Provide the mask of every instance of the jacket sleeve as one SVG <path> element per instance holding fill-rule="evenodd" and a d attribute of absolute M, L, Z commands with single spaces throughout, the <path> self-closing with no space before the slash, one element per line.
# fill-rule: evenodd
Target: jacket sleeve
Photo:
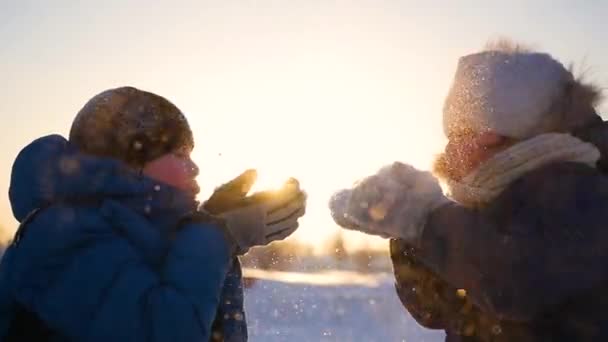
<path fill-rule="evenodd" d="M 424 265 L 415 259 L 413 249 L 405 244 L 403 240 L 399 239 L 392 239 L 390 242 L 390 252 L 395 278 L 395 288 L 402 304 L 410 314 L 420 325 L 430 329 L 443 329 L 447 328 L 446 308 L 450 305 L 450 300 L 446 301 L 444 297 L 446 284 L 443 280 L 439 279 Z"/>
<path fill-rule="evenodd" d="M 126 240 L 108 230 L 94 213 L 82 213 L 66 207 L 52 207 L 40 213 L 33 222 L 19 244 L 15 262 L 14 292 L 17 300 L 40 316 L 50 327 L 65 334 L 70 340 L 87 341 L 207 341 L 220 299 L 221 290 L 232 258 L 229 245 L 221 229 L 212 225 L 191 222 L 178 232 L 159 271 L 152 269 Z"/>
<path fill-rule="evenodd" d="M 605 283 L 608 279 L 608 228 L 608 179 L 592 168 L 575 163 L 560 163 L 532 172 L 514 183 L 490 205 L 480 210 L 467 209 L 456 204 L 449 204 L 435 210 L 428 219 L 420 247 L 419 260 L 453 287 L 465 289 L 468 297 L 483 310 L 500 318 L 519 321 L 527 321 L 572 297 Z"/>
<path fill-rule="evenodd" d="M 429 329 L 441 329 L 460 334 L 470 334 L 470 326 L 480 326 L 479 311 L 463 293 L 440 278 L 426 266 L 417 259 L 417 250 L 400 239 L 391 239 L 390 244 L 390 251 L 393 264 L 396 282 L 395 287 L 401 302 L 413 318 L 422 326 Z"/>

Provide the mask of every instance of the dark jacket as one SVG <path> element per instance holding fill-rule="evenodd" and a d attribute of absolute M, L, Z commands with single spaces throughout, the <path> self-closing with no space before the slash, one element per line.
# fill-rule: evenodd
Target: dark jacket
<path fill-rule="evenodd" d="M 413 247 L 400 240 L 392 240 L 390 245 L 396 280 L 396 288 L 403 305 L 420 324 L 428 328 L 446 330 L 448 341 L 608 341 L 608 178 L 605 174 L 608 158 L 608 130 L 604 124 L 576 133 L 580 138 L 596 145 L 603 154 L 597 169 L 574 163 L 557 163 L 532 171 L 513 183 L 497 198 L 482 209 L 470 209 L 451 203 L 437 209 L 429 217 L 419 246 Z"/>
<path fill-rule="evenodd" d="M 191 220 L 186 224 L 177 224 L 196 209 L 197 203 L 183 192 L 134 173 L 117 161 L 78 154 L 61 136 L 49 136 L 34 141 L 19 154 L 14 164 L 10 192 L 11 205 L 18 221 L 28 220 L 4 254 L 0 268 L 0 340 L 5 340 L 15 326 L 15 321 L 25 313 L 40 331 L 54 341 L 208 341 L 212 335 L 212 325 L 219 307 L 223 313 L 220 324 L 224 337 L 230 341 L 246 341 L 246 326 L 244 318 L 240 270 L 230 273 L 233 264 L 232 247 L 223 230 L 216 221 Z M 103 212 L 109 199 L 146 219 L 149 225 L 114 226 Z"/>

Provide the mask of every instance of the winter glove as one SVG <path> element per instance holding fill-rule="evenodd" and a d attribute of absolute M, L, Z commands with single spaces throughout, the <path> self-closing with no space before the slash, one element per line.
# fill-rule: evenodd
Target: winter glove
<path fill-rule="evenodd" d="M 249 169 L 244 172 L 234 179 L 216 188 L 212 195 L 202 206 L 203 210 L 213 215 L 217 215 L 219 214 L 243 205 L 242 201 L 246 196 L 255 183 L 257 176 L 257 171 L 253 169 Z"/>
<path fill-rule="evenodd" d="M 382 168 L 374 175 L 365 178 L 350 189 L 339 191 L 332 196 L 329 205 L 333 219 L 341 227 L 387 238 L 401 238 L 412 243 L 416 243 L 422 234 L 427 217 L 434 209 L 449 201 L 443 194 L 437 180 L 428 172 L 423 172 L 405 164 L 396 162 L 391 165 Z"/>
<path fill-rule="evenodd" d="M 247 252 L 251 247 L 266 245 L 274 241 L 284 239 L 293 233 L 298 227 L 298 219 L 304 215 L 306 203 L 306 195 L 300 188 L 298 183 L 294 178 L 284 184 L 282 188 L 276 191 L 264 191 L 245 197 L 228 210 L 218 215 L 226 222 L 226 227 L 238 247 L 238 255 Z"/>

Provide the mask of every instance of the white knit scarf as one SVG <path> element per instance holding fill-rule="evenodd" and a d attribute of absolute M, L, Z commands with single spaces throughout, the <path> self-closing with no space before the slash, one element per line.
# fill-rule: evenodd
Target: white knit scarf
<path fill-rule="evenodd" d="M 584 142 L 568 134 L 554 133 L 540 135 L 518 143 L 496 154 L 482 164 L 476 169 L 459 181 L 451 179 L 444 179 L 448 197 L 465 206 L 476 207 L 489 202 L 497 196 L 511 183 L 530 171 L 552 163 L 561 162 L 574 162 L 586 164 L 593 167 L 600 158 L 600 152 L 594 145 Z"/>

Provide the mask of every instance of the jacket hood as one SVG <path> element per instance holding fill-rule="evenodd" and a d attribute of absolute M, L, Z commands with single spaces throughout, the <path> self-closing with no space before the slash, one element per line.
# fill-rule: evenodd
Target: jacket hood
<path fill-rule="evenodd" d="M 148 216 L 170 214 L 180 216 L 195 209 L 198 205 L 193 196 L 175 188 L 139 174 L 120 161 L 108 158 L 102 158 L 81 153 L 64 138 L 58 135 L 51 135 L 37 139 L 25 147 L 18 155 L 13 165 L 10 183 L 9 196 L 13 213 L 16 219 L 21 222 L 30 211 L 55 203 L 86 203 L 108 199 L 119 201 Z"/>

